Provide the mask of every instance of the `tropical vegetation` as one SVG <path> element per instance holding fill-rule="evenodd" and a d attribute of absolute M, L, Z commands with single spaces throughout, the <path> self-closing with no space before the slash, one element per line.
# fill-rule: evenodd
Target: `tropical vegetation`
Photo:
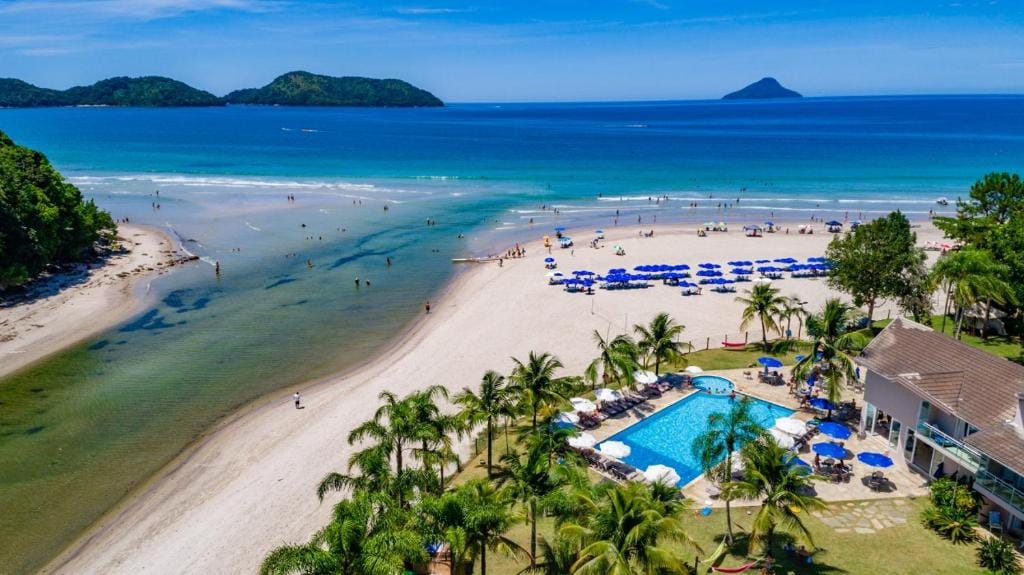
<path fill-rule="evenodd" d="M 104 106 L 164 107 L 220 106 L 224 104 L 221 99 L 208 92 L 196 89 L 184 83 L 170 78 L 156 76 L 136 77 L 117 77 L 106 79 L 87 86 L 76 86 L 65 91 L 41 88 L 16 79 L 0 79 L 0 107 Z"/>
<path fill-rule="evenodd" d="M 783 310 L 790 304 L 788 299 L 779 295 L 781 290 L 767 283 L 760 283 L 747 290 L 745 296 L 737 296 L 735 300 L 745 306 L 742 312 L 740 329 L 744 330 L 756 320 L 760 323 L 763 349 L 769 350 L 768 331 L 779 333 L 778 318 L 783 315 Z"/>
<path fill-rule="evenodd" d="M 262 88 L 245 89 L 232 92 L 223 98 L 229 104 L 249 104 L 295 106 L 345 106 L 404 107 L 440 107 L 444 104 L 431 93 L 398 79 L 377 79 L 361 77 L 335 77 L 300 71 L 284 73 Z"/>

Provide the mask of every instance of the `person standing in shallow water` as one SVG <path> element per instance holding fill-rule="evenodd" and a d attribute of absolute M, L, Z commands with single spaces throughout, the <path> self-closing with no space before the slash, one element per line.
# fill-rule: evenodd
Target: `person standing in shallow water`
<path fill-rule="evenodd" d="M 431 305 L 429 301 L 428 300 L 425 304 L 425 312 L 426 314 L 430 314 L 431 309 Z"/>
<path fill-rule="evenodd" d="M 295 392 L 293 395 L 294 403 L 296 409 L 301 409 L 301 397 L 299 392 Z"/>

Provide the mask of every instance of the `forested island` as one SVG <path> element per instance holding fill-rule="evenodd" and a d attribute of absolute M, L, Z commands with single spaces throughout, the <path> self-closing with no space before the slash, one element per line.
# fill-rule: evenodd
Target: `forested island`
<path fill-rule="evenodd" d="M 64 91 L 39 87 L 17 79 L 0 77 L 0 107 L 14 108 L 80 106 L 151 107 L 202 107 L 238 104 L 295 106 L 390 107 L 443 107 L 443 102 L 432 94 L 401 80 L 358 77 L 335 77 L 296 71 L 281 75 L 265 86 L 234 91 L 222 98 L 171 78 L 152 76 L 134 78 L 118 77 L 103 80 L 88 86 L 77 86 Z"/>
<path fill-rule="evenodd" d="M 42 153 L 17 145 L 4 133 L 0 131 L 0 290 L 19 285 L 43 271 L 50 264 L 78 261 L 89 255 L 105 230 L 114 233 L 115 225 L 109 213 L 99 209 L 92 200 L 85 201 L 78 188 L 65 181 Z"/>

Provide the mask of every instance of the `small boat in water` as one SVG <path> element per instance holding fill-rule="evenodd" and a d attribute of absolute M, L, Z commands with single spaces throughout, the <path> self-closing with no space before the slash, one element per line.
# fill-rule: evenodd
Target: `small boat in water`
<path fill-rule="evenodd" d="M 941 197 L 936 200 L 936 204 L 943 206 L 947 206 L 949 203 L 948 199 L 944 197 Z"/>

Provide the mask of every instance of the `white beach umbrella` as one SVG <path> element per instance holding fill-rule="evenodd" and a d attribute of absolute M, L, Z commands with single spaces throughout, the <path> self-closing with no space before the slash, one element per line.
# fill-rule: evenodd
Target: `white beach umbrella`
<path fill-rule="evenodd" d="M 790 417 L 777 418 L 775 422 L 775 427 L 786 433 L 797 436 L 805 434 L 807 430 L 806 422 Z"/>
<path fill-rule="evenodd" d="M 753 280 L 754 283 L 771 284 L 772 280 L 768 278 L 757 278 Z"/>
<path fill-rule="evenodd" d="M 780 447 L 787 449 L 791 449 L 795 444 L 795 440 L 792 435 L 790 435 L 781 430 L 776 428 L 771 428 L 769 433 Z"/>
<path fill-rule="evenodd" d="M 595 391 L 595 396 L 597 400 L 605 402 L 614 401 L 621 399 L 622 395 L 620 392 L 607 388 L 600 388 Z"/>
<path fill-rule="evenodd" d="M 623 442 L 617 441 L 608 441 L 601 444 L 599 448 L 602 454 L 619 459 L 629 456 L 631 452 L 631 448 Z"/>
<path fill-rule="evenodd" d="M 570 403 L 577 412 L 582 412 L 589 413 L 597 410 L 597 406 L 591 401 L 585 398 L 579 397 L 570 398 Z"/>
<path fill-rule="evenodd" d="M 690 374 L 698 374 L 703 373 L 703 369 L 698 366 L 694 365 L 691 365 L 687 367 L 686 366 L 685 371 Z"/>
<path fill-rule="evenodd" d="M 579 418 L 577 414 L 573 412 L 561 412 L 553 419 L 557 423 L 562 423 L 575 424 L 579 422 Z"/>
<path fill-rule="evenodd" d="M 648 467 L 643 473 L 645 481 L 649 483 L 660 483 L 666 485 L 673 486 L 677 485 L 681 478 L 677 472 L 671 467 L 659 464 L 655 464 Z"/>
<path fill-rule="evenodd" d="M 643 384 L 652 384 L 657 382 L 657 375 L 650 371 L 638 371 L 634 373 L 634 378 L 638 383 Z"/>
<path fill-rule="evenodd" d="M 571 447 L 578 448 L 592 448 L 596 443 L 596 438 L 589 433 L 583 432 L 576 436 L 568 438 L 567 442 Z"/>

